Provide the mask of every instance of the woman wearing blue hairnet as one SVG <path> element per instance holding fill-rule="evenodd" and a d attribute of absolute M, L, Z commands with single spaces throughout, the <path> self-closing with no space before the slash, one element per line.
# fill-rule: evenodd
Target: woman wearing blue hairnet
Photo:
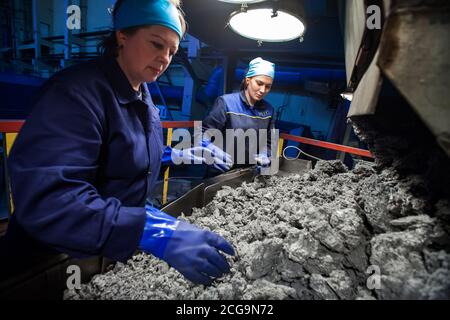
<path fill-rule="evenodd" d="M 234 255 L 233 247 L 219 235 L 178 220 L 154 208 L 144 206 L 155 184 L 162 160 L 167 163 L 176 159 L 194 159 L 193 150 L 180 151 L 164 147 L 160 118 L 145 83 L 155 81 L 166 69 L 177 51 L 185 30 L 185 23 L 177 0 L 123 0 L 116 3 L 113 13 L 114 32 L 102 44 L 103 53 L 101 58 L 63 70 L 54 76 L 45 84 L 35 102 L 33 110 L 15 142 L 9 161 L 9 170 L 15 209 L 7 236 L 15 241 L 14 245 L 23 244 L 16 252 L 32 251 L 38 248 L 48 248 L 80 258 L 98 255 L 125 262 L 138 248 L 165 261 L 193 282 L 207 285 L 230 270 L 227 260 L 221 252 Z M 226 155 L 216 152 L 217 167 L 227 170 Z M 209 148 L 201 147 L 202 152 L 211 152 Z"/>
<path fill-rule="evenodd" d="M 275 73 L 275 64 L 258 57 L 250 62 L 248 70 L 245 77 L 242 82 L 240 92 L 223 95 L 216 100 L 210 112 L 203 122 L 202 129 L 205 139 L 202 144 L 208 146 L 210 142 L 207 135 L 208 130 L 215 129 L 220 130 L 225 138 L 227 129 L 241 129 L 245 132 L 252 129 L 256 131 L 257 137 L 267 134 L 267 145 L 261 145 L 257 142 L 246 140 L 245 144 L 239 143 L 237 139 L 234 143 L 234 147 L 228 148 L 225 145 L 223 149 L 233 155 L 234 168 L 245 167 L 256 163 L 260 169 L 269 166 L 271 162 L 271 146 L 275 121 L 274 108 L 264 99 L 271 90 L 273 84 Z M 220 174 L 221 172 L 210 166 L 207 172 L 208 177 L 214 176 Z M 226 139 L 223 140 L 227 143 L 231 142 Z"/>

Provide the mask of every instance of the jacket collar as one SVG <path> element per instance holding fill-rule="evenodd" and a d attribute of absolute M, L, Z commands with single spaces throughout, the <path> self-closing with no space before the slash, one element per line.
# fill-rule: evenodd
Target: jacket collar
<path fill-rule="evenodd" d="M 115 93 L 116 97 L 120 104 L 129 104 L 140 100 L 138 95 L 129 82 L 128 79 L 118 63 L 115 58 L 105 56 L 101 58 L 101 67 L 105 74 L 113 89 Z M 149 99 L 151 103 L 151 98 L 148 89 L 146 85 L 142 85 L 141 88 L 143 95 L 142 100 L 147 103 Z"/>
<path fill-rule="evenodd" d="M 252 109 L 256 108 L 260 108 L 264 106 L 264 100 L 258 101 L 257 101 L 254 106 L 251 106 L 247 99 L 246 95 L 244 90 L 240 91 L 240 94 L 239 94 L 242 101 L 247 108 Z"/>

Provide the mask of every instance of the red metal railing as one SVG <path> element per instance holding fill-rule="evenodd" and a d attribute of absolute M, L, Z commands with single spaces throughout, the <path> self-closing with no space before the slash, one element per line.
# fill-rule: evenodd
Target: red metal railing
<path fill-rule="evenodd" d="M 305 144 L 342 152 L 365 157 L 369 158 L 373 158 L 373 155 L 367 150 L 355 148 L 337 144 L 317 140 L 291 135 L 282 133 L 280 136 L 282 139 L 287 140 L 298 142 Z M 0 133 L 18 133 L 23 125 L 25 121 L 0 121 Z M 162 122 L 163 128 L 190 128 L 194 127 L 194 121 L 170 121 L 166 122 Z"/>
<path fill-rule="evenodd" d="M 0 121 L 0 133 L 18 133 L 22 127 L 24 123 L 24 121 Z"/>
<path fill-rule="evenodd" d="M 287 134 L 282 134 L 279 136 L 283 139 L 302 143 L 323 148 L 331 150 L 339 151 L 352 154 L 366 157 L 373 158 L 373 156 L 368 150 L 360 149 L 332 143 L 301 137 Z"/>

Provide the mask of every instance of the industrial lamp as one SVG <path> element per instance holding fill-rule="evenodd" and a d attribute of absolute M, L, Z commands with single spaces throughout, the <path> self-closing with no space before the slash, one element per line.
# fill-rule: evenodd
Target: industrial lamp
<path fill-rule="evenodd" d="M 239 4 L 247 4 L 260 2 L 267 1 L 265 0 L 220 0 L 218 1 L 225 2 Z"/>
<path fill-rule="evenodd" d="M 349 91 L 348 91 L 341 93 L 341 97 L 345 100 L 347 100 L 351 102 L 352 102 L 353 98 L 353 92 Z"/>
<path fill-rule="evenodd" d="M 284 42 L 293 40 L 298 38 L 302 41 L 302 37 L 306 29 L 305 24 L 302 19 L 303 9 L 303 1 L 299 0 L 293 1 L 284 1 L 283 3 L 273 0 L 259 4 L 242 7 L 240 11 L 237 11 L 231 14 L 229 24 L 232 30 L 244 37 L 262 42 Z"/>

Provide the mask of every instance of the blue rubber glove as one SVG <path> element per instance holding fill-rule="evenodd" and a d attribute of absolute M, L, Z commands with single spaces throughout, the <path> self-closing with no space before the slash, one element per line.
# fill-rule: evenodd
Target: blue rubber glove
<path fill-rule="evenodd" d="M 193 164 L 201 164 L 205 162 L 203 155 L 203 148 L 199 147 L 192 148 L 180 150 L 172 148 L 167 146 L 164 151 L 161 162 L 162 162 L 162 165 L 170 165 Z"/>
<path fill-rule="evenodd" d="M 189 280 L 197 284 L 210 285 L 214 278 L 218 278 L 231 270 L 226 258 L 218 251 L 222 251 L 230 255 L 234 255 L 234 249 L 227 241 L 220 236 L 212 232 L 200 229 L 193 225 L 176 219 L 168 215 L 153 207 L 146 206 L 146 212 L 147 216 L 143 234 L 138 248 L 165 261 Z"/>
<path fill-rule="evenodd" d="M 163 165 L 197 164 L 212 164 L 214 167 L 222 172 L 225 172 L 230 170 L 232 166 L 231 156 L 224 152 L 219 148 L 205 147 L 202 142 L 202 146 L 195 147 L 187 149 L 180 150 L 169 147 L 165 149 L 161 160 Z M 205 158 L 208 157 L 209 161 Z"/>
<path fill-rule="evenodd" d="M 262 169 L 270 167 L 271 163 L 271 161 L 267 154 L 263 153 L 261 154 L 259 154 L 255 155 L 256 164 L 257 168 L 257 173 L 260 174 Z"/>
<path fill-rule="evenodd" d="M 201 145 L 204 148 L 209 151 L 211 155 L 214 159 L 213 167 L 222 172 L 224 172 L 228 171 L 232 168 L 233 164 L 233 161 L 230 155 L 224 151 L 220 148 L 216 146 L 209 140 L 205 139 L 206 140 L 202 140 Z"/>

